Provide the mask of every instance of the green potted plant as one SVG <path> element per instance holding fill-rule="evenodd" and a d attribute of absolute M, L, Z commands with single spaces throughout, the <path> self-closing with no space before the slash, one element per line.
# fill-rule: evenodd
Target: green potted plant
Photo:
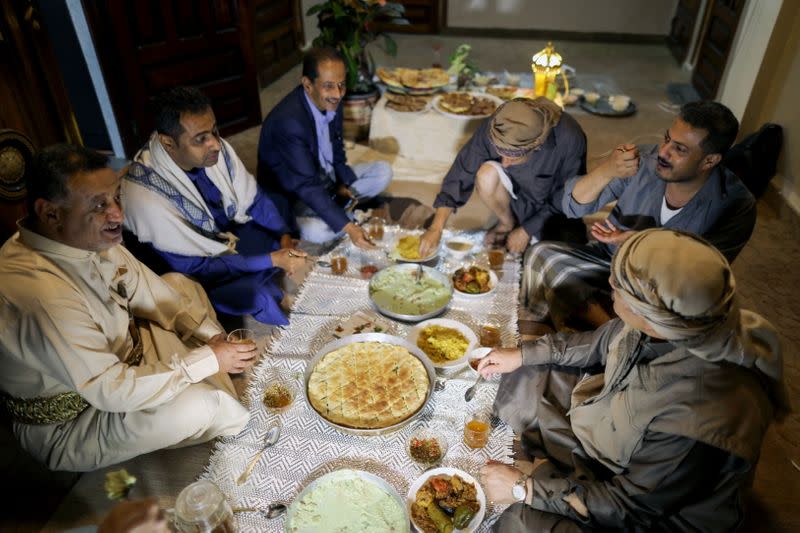
<path fill-rule="evenodd" d="M 384 0 L 328 0 L 313 6 L 307 11 L 307 15 L 317 15 L 320 34 L 312 42 L 313 46 L 321 46 L 337 48 L 344 57 L 347 71 L 347 93 L 344 100 L 345 137 L 355 140 L 362 140 L 368 136 L 371 110 L 379 95 L 377 87 L 373 81 L 375 63 L 367 48 L 369 44 L 382 39 L 382 48 L 389 56 L 395 56 L 397 51 L 396 42 L 383 30 L 387 24 L 409 24 L 403 16 L 405 10 L 401 4 Z"/>

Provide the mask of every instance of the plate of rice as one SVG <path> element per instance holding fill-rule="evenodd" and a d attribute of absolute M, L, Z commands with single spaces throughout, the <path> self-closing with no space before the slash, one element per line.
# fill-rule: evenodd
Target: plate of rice
<path fill-rule="evenodd" d="M 458 368 L 468 364 L 466 355 L 479 346 L 477 337 L 470 327 L 458 321 L 443 318 L 427 320 L 416 325 L 409 333 L 407 340 L 421 349 L 428 357 L 435 368 L 450 369 Z"/>
<path fill-rule="evenodd" d="M 434 259 L 438 254 L 438 247 L 431 252 L 427 257 L 421 257 L 419 253 L 420 235 L 400 235 L 393 244 L 389 253 L 389 257 L 397 261 L 417 263 L 423 263 Z"/>

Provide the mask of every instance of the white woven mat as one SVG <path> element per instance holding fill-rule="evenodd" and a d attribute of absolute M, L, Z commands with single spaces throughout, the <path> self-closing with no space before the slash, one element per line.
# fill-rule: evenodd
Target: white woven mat
<path fill-rule="evenodd" d="M 215 482 L 228 497 L 232 507 L 265 508 L 271 502 L 291 502 L 308 483 L 328 472 L 342 468 L 366 470 L 386 479 L 404 498 L 411 483 L 422 474 L 422 469 L 407 456 L 406 443 L 412 432 L 420 427 L 435 427 L 448 440 L 449 448 L 442 465 L 461 469 L 475 475 L 488 458 L 511 464 L 513 432 L 504 424 L 495 419 L 488 446 L 475 451 L 463 445 L 462 437 L 464 412 L 477 407 L 490 407 L 497 390 L 497 381 L 484 382 L 469 405 L 464 400 L 464 392 L 475 381 L 468 368 L 439 375 L 432 400 L 415 420 L 400 430 L 387 435 L 363 437 L 342 433 L 324 422 L 305 401 L 301 391 L 288 411 L 278 415 L 268 413 L 260 400 L 271 373 L 277 369 L 294 376 L 300 385 L 307 363 L 323 345 L 334 339 L 335 328 L 356 312 L 374 313 L 368 298 L 368 281 L 360 279 L 359 269 L 362 261 L 368 262 L 386 257 L 381 251 L 362 254 L 345 241 L 331 253 L 349 252 L 349 270 L 344 276 L 332 276 L 328 268 L 317 266 L 309 275 L 296 300 L 288 325 L 272 338 L 266 355 L 254 369 L 244 402 L 250 407 L 251 419 L 239 436 L 219 439 L 203 476 Z M 456 294 L 444 316 L 465 323 L 477 332 L 480 324 L 491 323 L 501 327 L 503 346 L 517 345 L 517 298 L 519 287 L 520 261 L 507 257 L 498 285 L 492 293 L 481 298 L 469 298 Z M 246 482 L 238 487 L 236 480 L 260 447 L 268 427 L 278 417 L 284 427 L 278 443 L 266 452 Z M 283 531 L 283 518 L 267 520 L 255 513 L 237 513 L 240 531 Z M 487 531 L 505 506 L 489 505 L 485 519 L 478 531 Z M 404 337 L 413 325 L 383 319 L 392 325 L 388 333 Z M 448 273 L 460 263 L 446 257 L 438 260 L 436 267 Z M 388 227 L 383 242 L 390 246 L 398 230 Z M 472 234 L 468 237 L 480 243 L 481 234 Z M 480 264 L 486 257 L 480 255 L 472 258 Z"/>

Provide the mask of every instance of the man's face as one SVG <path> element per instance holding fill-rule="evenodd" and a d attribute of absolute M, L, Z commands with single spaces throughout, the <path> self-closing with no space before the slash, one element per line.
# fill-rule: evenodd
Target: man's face
<path fill-rule="evenodd" d="M 612 276 L 609 279 L 609 283 L 612 289 L 613 308 L 616 315 L 620 319 L 627 325 L 653 337 L 659 338 L 652 326 L 641 316 L 635 313 L 619 293 Z"/>
<path fill-rule="evenodd" d="M 677 117 L 671 127 L 665 132 L 664 139 L 659 148 L 657 162 L 655 170 L 658 177 L 667 182 L 687 182 L 699 177 L 703 171 L 708 170 L 715 165 L 708 162 L 712 155 L 705 154 L 700 145 L 703 140 L 708 134 L 707 130 L 695 128 Z"/>
<path fill-rule="evenodd" d="M 220 155 L 221 143 L 213 111 L 209 109 L 200 114 L 182 113 L 180 120 L 183 131 L 177 139 L 161 134 L 162 143 L 169 154 L 179 167 L 185 170 L 203 167 L 210 167 L 216 164 Z"/>
<path fill-rule="evenodd" d="M 335 112 L 346 92 L 346 72 L 344 63 L 340 61 L 334 61 L 329 60 L 318 63 L 318 77 L 313 82 L 307 77 L 302 77 L 302 83 L 306 93 L 318 109 L 322 111 L 330 111 Z"/>
<path fill-rule="evenodd" d="M 122 232 L 123 212 L 120 200 L 120 178 L 115 171 L 109 168 L 105 168 L 94 171 L 79 173 L 70 177 L 67 183 L 67 195 L 64 199 L 53 202 L 58 213 L 58 222 L 56 226 L 56 237 L 60 242 L 76 248 L 97 252 L 109 249 L 122 242 Z"/>

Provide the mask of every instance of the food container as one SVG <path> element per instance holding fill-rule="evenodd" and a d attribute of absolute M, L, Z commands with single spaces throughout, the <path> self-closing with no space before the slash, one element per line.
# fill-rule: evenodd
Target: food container
<path fill-rule="evenodd" d="M 411 276 L 418 268 L 416 264 L 398 264 L 387 267 L 381 270 L 371 278 L 369 286 L 369 296 L 370 300 L 377 310 L 384 315 L 397 320 L 408 322 L 417 322 L 438 316 L 446 310 L 452 298 L 453 292 L 453 288 L 452 283 L 448 275 L 428 266 L 422 266 L 423 272 L 423 276 L 428 276 L 442 283 L 449 295 L 443 304 L 434 308 L 429 311 L 418 314 L 409 314 L 397 311 L 387 306 L 382 305 L 375 300 L 374 295 L 376 291 L 376 286 L 382 278 L 392 272 L 400 272 Z"/>
<path fill-rule="evenodd" d="M 365 436 L 382 435 L 398 430 L 414 420 L 423 412 L 431 400 L 436 377 L 435 370 L 429 359 L 419 348 L 402 338 L 382 333 L 367 333 L 348 336 L 329 343 L 320 348 L 306 367 L 304 378 L 303 394 L 306 402 L 313 413 L 326 423 L 340 431 L 351 434 Z M 308 394 L 308 385 L 312 372 L 321 359 L 330 352 L 351 344 L 360 342 L 382 342 L 402 346 L 421 361 L 425 368 L 428 378 L 427 398 L 417 412 L 402 421 L 387 427 L 370 429 L 353 428 L 332 422 L 321 415 L 311 404 Z"/>
<path fill-rule="evenodd" d="M 476 489 L 476 498 L 480 506 L 479 510 L 466 527 L 457 531 L 464 533 L 470 533 L 474 531 L 479 527 L 483 520 L 485 515 L 487 506 L 486 497 L 481 485 L 473 476 L 462 470 L 448 467 L 440 467 L 426 471 L 412 483 L 409 489 L 406 500 L 409 515 L 411 515 L 411 509 L 416 499 L 416 494 L 422 487 L 429 478 L 443 475 L 452 476 L 457 475 L 465 481 L 474 485 Z M 412 519 L 410 519 L 418 531 L 423 531 Z"/>
<path fill-rule="evenodd" d="M 460 259 L 469 255 L 475 247 L 474 243 L 467 239 L 459 237 L 454 237 L 445 241 L 445 248 L 449 254 L 456 258 Z"/>
<path fill-rule="evenodd" d="M 449 319 L 438 318 L 425 321 L 414 326 L 409 333 L 407 338 L 409 342 L 418 347 L 417 341 L 421 333 L 426 327 L 434 325 L 457 330 L 465 337 L 468 343 L 465 354 L 457 359 L 443 362 L 435 362 L 431 360 L 431 364 L 436 368 L 443 369 L 450 369 L 463 367 L 467 362 L 466 356 L 477 347 L 479 343 L 476 335 L 472 329 L 463 323 Z"/>
<path fill-rule="evenodd" d="M 375 485 L 383 490 L 397 502 L 404 513 L 406 519 L 405 523 L 410 525 L 410 520 L 406 503 L 393 486 L 377 475 L 361 470 L 341 469 L 326 474 L 310 482 L 300 493 L 289 507 L 284 524 L 284 529 L 287 533 L 293 531 L 293 525 L 300 510 L 300 502 L 321 483 L 325 480 L 333 478 L 340 478 L 344 479 L 355 476 Z M 410 531 L 410 527 L 407 527 L 402 533 Z"/>
<path fill-rule="evenodd" d="M 440 432 L 433 428 L 419 428 L 409 438 L 406 447 L 408 455 L 414 462 L 423 467 L 430 467 L 441 463 L 448 450 L 448 441 L 442 436 Z M 439 452 L 434 455 L 433 452 Z"/>

